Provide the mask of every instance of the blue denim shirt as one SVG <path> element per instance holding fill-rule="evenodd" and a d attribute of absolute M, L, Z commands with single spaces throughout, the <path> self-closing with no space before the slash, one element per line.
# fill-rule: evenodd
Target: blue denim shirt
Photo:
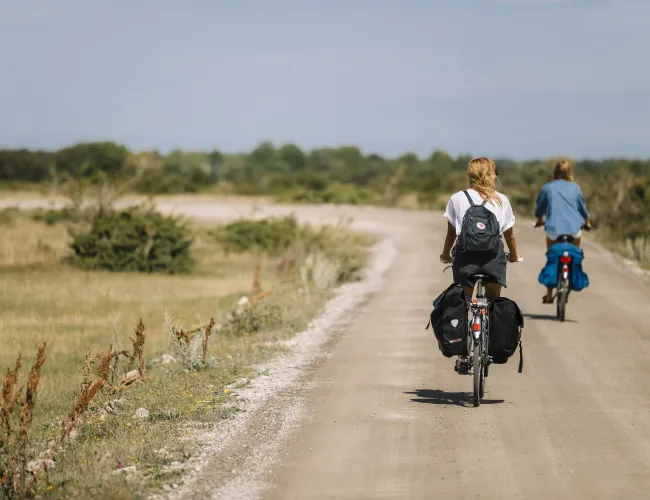
<path fill-rule="evenodd" d="M 538 219 L 546 215 L 545 229 L 547 233 L 559 235 L 577 233 L 585 223 L 589 217 L 584 198 L 580 187 L 575 183 L 564 180 L 556 180 L 544 185 L 538 197 L 535 214 Z"/>

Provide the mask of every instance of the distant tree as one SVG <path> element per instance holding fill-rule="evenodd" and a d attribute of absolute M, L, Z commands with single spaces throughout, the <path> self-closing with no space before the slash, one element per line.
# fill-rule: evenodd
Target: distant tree
<path fill-rule="evenodd" d="M 0 150 L 0 179 L 8 181 L 39 182 L 48 179 L 50 170 L 55 161 L 54 156 L 50 153 L 42 151 L 32 151 L 25 149 L 19 149 L 17 150 Z"/>
<path fill-rule="evenodd" d="M 292 144 L 286 144 L 281 147 L 278 153 L 280 159 L 287 164 L 292 172 L 296 172 L 304 170 L 306 166 L 307 160 L 306 156 L 300 148 Z"/>
<path fill-rule="evenodd" d="M 219 180 L 224 156 L 221 152 L 215 149 L 208 154 L 208 162 L 210 166 L 210 176 L 213 182 L 217 182 Z"/>
<path fill-rule="evenodd" d="M 102 173 L 111 177 L 116 177 L 122 174 L 122 168 L 129 151 L 126 147 L 112 142 L 95 142 L 93 143 L 82 143 L 59 150 L 55 154 L 56 165 L 59 170 L 70 174 L 74 177 L 87 176 L 93 175 L 97 173 Z"/>

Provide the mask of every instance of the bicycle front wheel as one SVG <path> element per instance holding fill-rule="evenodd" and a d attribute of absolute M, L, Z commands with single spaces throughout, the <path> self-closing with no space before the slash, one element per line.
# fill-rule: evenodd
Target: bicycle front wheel
<path fill-rule="evenodd" d="M 475 340 L 473 351 L 473 375 L 474 383 L 473 406 L 477 407 L 480 405 L 483 394 L 483 368 L 482 363 L 481 342 L 476 342 Z"/>

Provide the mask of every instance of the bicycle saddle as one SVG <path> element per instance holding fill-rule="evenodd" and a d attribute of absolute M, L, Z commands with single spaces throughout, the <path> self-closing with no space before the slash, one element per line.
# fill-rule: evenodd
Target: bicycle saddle
<path fill-rule="evenodd" d="M 481 280 L 485 283 L 497 283 L 497 281 L 494 277 L 483 274 L 471 274 L 473 275 L 468 275 L 467 278 L 470 283 L 475 283 L 479 280 Z"/>

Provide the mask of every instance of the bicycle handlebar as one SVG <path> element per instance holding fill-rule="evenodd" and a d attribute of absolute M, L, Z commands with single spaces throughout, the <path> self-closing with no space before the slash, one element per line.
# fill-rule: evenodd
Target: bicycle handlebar
<path fill-rule="evenodd" d="M 585 223 L 581 228 L 583 230 L 590 231 L 593 229 L 592 228 L 591 224 L 587 223 Z M 545 227 L 543 223 L 540 224 L 539 225 L 537 221 L 533 223 L 533 228 Z"/>
<path fill-rule="evenodd" d="M 506 253 L 506 264 L 511 263 L 511 264 L 523 262 L 524 259 L 521 255 L 516 262 L 510 262 L 509 259 L 510 253 Z M 441 258 L 440 261 L 443 264 L 453 264 L 453 257 L 452 260 L 449 262 L 443 261 Z"/>

